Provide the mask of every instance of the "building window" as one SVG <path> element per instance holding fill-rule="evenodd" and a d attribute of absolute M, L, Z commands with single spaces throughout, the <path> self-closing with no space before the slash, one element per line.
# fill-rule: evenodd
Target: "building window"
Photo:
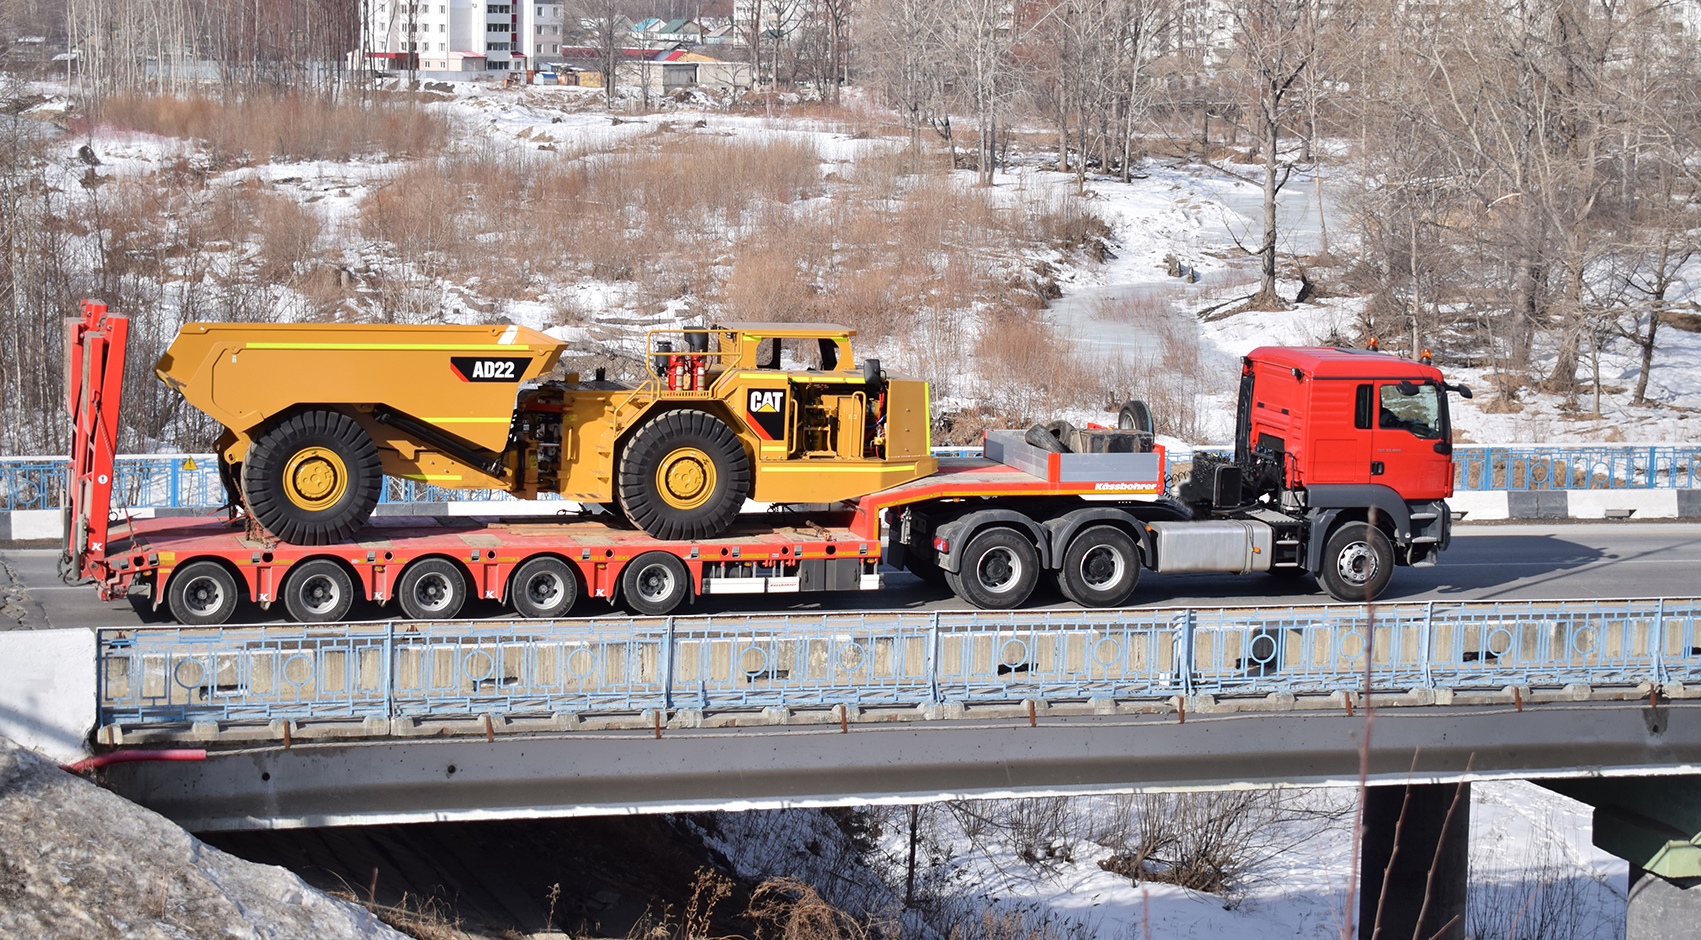
<path fill-rule="evenodd" d="M 446 51 L 446 45 L 442 43 L 438 44 L 439 51 Z"/>
<path fill-rule="evenodd" d="M 446 24 L 439 24 L 439 32 L 442 33 L 446 31 Z"/>

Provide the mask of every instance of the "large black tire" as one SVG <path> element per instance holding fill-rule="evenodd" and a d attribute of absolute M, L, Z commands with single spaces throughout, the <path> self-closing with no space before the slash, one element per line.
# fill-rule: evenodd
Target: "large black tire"
<path fill-rule="evenodd" d="M 351 574 L 338 563 L 329 559 L 319 558 L 292 567 L 285 581 L 283 590 L 286 609 L 295 621 L 305 623 L 324 623 L 344 620 L 356 597 L 356 584 Z"/>
<path fill-rule="evenodd" d="M 997 526 L 983 530 L 971 539 L 961 555 L 959 572 L 945 572 L 946 582 L 957 596 L 982 609 L 1013 609 L 1025 602 L 1035 589 L 1040 573 L 1040 557 L 1033 540 L 1012 528 Z"/>
<path fill-rule="evenodd" d="M 1386 588 L 1392 576 L 1395 562 L 1392 544 L 1382 531 L 1363 522 L 1350 522 L 1342 525 L 1331 535 L 1326 543 L 1318 579 L 1327 594 L 1339 601 L 1353 603 L 1367 603 L 1376 599 Z"/>
<path fill-rule="evenodd" d="M 262 433 L 250 446 L 241 469 L 244 498 L 255 519 L 280 540 L 302 545 L 322 545 L 346 540 L 367 521 L 377 503 L 384 477 L 377 448 L 357 422 L 340 412 L 316 409 L 293 414 Z"/>
<path fill-rule="evenodd" d="M 626 604 L 636 613 L 649 616 L 660 616 L 671 612 L 689 596 L 691 586 L 690 575 L 682 562 L 670 552 L 652 551 L 639 556 L 627 564 L 621 575 L 621 591 Z"/>
<path fill-rule="evenodd" d="M 1025 442 L 1047 453 L 1070 453 L 1069 442 L 1077 431 L 1069 422 L 1062 420 L 1054 420 L 1033 425 L 1025 434 Z"/>
<path fill-rule="evenodd" d="M 1065 548 L 1058 574 L 1058 587 L 1065 596 L 1083 607 L 1101 608 L 1121 606 L 1133 592 L 1139 581 L 1141 562 L 1139 550 L 1132 539 L 1121 529 L 1110 525 L 1095 525 L 1078 532 Z"/>
<path fill-rule="evenodd" d="M 173 616 L 182 624 L 192 626 L 211 626 L 226 623 L 235 611 L 239 597 L 236 579 L 226 568 L 214 561 L 197 561 L 177 569 L 170 578 L 167 589 L 167 602 Z"/>
<path fill-rule="evenodd" d="M 512 607 L 523 617 L 538 619 L 550 619 L 562 616 L 569 612 L 577 598 L 578 582 L 571 568 L 561 560 L 550 556 L 543 556 L 528 560 L 514 572 L 509 590 Z"/>
<path fill-rule="evenodd" d="M 405 569 L 394 594 L 405 616 L 413 620 L 445 620 L 454 618 L 465 604 L 469 590 L 465 578 L 457 565 L 443 558 L 427 558 L 413 563 Z"/>
<path fill-rule="evenodd" d="M 632 522 L 651 536 L 671 540 L 700 540 L 718 536 L 734 521 L 750 491 L 752 475 L 748 456 L 728 425 L 709 413 L 691 408 L 666 412 L 645 423 L 633 435 L 620 458 L 616 491 L 621 508 Z"/>
<path fill-rule="evenodd" d="M 1150 434 L 1155 433 L 1155 424 L 1148 406 L 1142 400 L 1129 400 L 1121 407 L 1118 418 L 1118 430 L 1126 430 L 1140 431 Z"/>

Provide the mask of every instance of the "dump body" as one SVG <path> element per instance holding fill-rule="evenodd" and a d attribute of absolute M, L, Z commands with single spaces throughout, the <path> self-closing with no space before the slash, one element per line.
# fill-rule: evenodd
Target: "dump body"
<path fill-rule="evenodd" d="M 404 428 L 377 419 L 390 413 L 405 416 L 484 456 L 501 454 L 508 441 L 519 388 L 551 371 L 566 346 L 537 331 L 520 326 L 386 326 L 331 324 L 192 323 L 185 325 L 156 366 L 156 375 L 231 432 L 219 445 L 227 462 L 241 464 L 251 441 L 272 419 L 304 407 L 320 405 L 350 414 L 377 444 L 385 473 L 451 487 L 511 487 L 512 479 L 442 451 Z"/>

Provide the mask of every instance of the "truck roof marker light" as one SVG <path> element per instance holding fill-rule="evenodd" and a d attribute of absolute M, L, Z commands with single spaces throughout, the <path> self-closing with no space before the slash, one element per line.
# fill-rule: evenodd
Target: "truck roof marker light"
<path fill-rule="evenodd" d="M 1368 339 L 1367 348 L 1372 351 L 1379 351 L 1379 341 L 1374 335 Z"/>
<path fill-rule="evenodd" d="M 1420 356 L 1420 363 L 1427 365 L 1432 365 L 1432 351 L 1428 348 L 1422 348 Z"/>

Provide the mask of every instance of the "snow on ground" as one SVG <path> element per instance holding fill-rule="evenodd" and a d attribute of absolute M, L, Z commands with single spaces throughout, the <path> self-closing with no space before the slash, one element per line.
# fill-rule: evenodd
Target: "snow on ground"
<path fill-rule="evenodd" d="M 1067 836 L 1028 852 L 995 826 L 971 835 L 976 817 L 999 816 L 998 803 L 935 805 L 922 809 L 916 883 L 933 914 L 922 926 L 938 929 L 986 905 L 1021 915 L 1030 926 L 1049 924 L 1054 936 L 1173 940 L 1240 940 L 1247 937 L 1331 938 L 1341 936 L 1355 851 L 1351 836 L 1353 790 L 1298 790 L 1291 800 L 1324 815 L 1284 822 L 1258 836 L 1275 849 L 1227 893 L 1215 894 L 1153 882 L 1138 884 L 1099 865 L 1115 853 L 1089 838 L 1115 810 L 1113 797 L 1086 797 L 1072 801 Z M 1469 935 L 1504 938 L 1515 924 L 1544 938 L 1609 938 L 1623 935 L 1626 865 L 1589 845 L 1590 808 L 1525 781 L 1479 781 L 1472 786 Z M 709 841 L 748 878 L 796 877 L 813 884 L 837 905 L 890 917 L 903 905 L 909 846 L 906 810 L 888 808 L 873 815 L 882 822 L 871 851 L 860 855 L 852 849 L 842 828 L 820 810 L 721 814 Z"/>

